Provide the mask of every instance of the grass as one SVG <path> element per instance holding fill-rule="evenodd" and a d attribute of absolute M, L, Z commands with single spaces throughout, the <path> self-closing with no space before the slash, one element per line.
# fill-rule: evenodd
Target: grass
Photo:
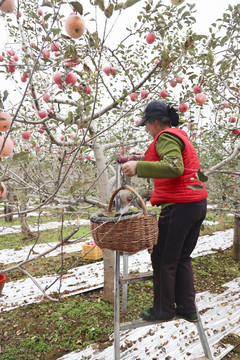
<path fill-rule="evenodd" d="M 103 290 L 97 290 L 63 299 L 57 303 L 45 300 L 41 303 L 31 304 L 6 312 L 2 312 L 0 316 L 0 360 L 47 360 L 55 360 L 67 353 L 84 348 L 90 344 L 97 343 L 99 348 L 103 349 L 112 343 L 108 336 L 113 333 L 114 308 L 112 304 L 102 301 Z M 192 259 L 193 264 L 196 292 L 208 291 L 219 293 L 224 291 L 222 285 L 240 276 L 240 263 L 232 259 L 230 249 Z M 128 315 L 121 315 L 121 322 L 139 319 L 139 312 L 144 308 L 152 307 L 153 288 L 152 281 L 133 283 L 128 285 Z M 24 268 L 34 276 L 41 276 L 46 274 L 54 274 L 60 271 L 62 258 L 58 256 L 39 259 L 37 262 L 24 265 Z M 219 224 L 215 226 L 205 225 L 200 234 L 205 235 L 216 231 L 225 230 L 233 226 L 233 218 L 220 213 L 213 212 L 208 214 L 208 220 L 215 221 L 219 220 Z M 227 341 L 237 347 L 223 359 L 233 360 L 240 359 L 239 337 L 229 335 L 228 339 L 223 339 L 222 342 Z M 40 242 L 59 241 L 60 230 L 41 231 Z M 63 260 L 64 268 L 66 268 L 81 258 L 81 251 L 64 255 Z M 0 246 L 11 247 L 16 239 L 12 240 L 10 235 L 0 236 Z M 24 277 L 20 272 L 14 271 L 8 274 L 8 280 L 15 280 Z M 74 238 L 88 231 L 89 227 L 81 227 L 80 234 L 74 234 Z M 68 227 L 64 229 L 65 236 L 72 231 L 72 227 Z M 81 260 L 80 266 L 93 261 L 88 260 Z M 17 241 L 22 244 L 21 234 Z"/>
<path fill-rule="evenodd" d="M 9 248 L 20 248 L 24 246 L 32 245 L 36 243 L 36 236 L 38 236 L 37 244 L 46 243 L 57 242 L 63 239 L 71 234 L 75 230 L 76 226 L 71 225 L 67 226 L 64 226 L 63 229 L 59 228 L 52 229 L 48 230 L 42 230 L 38 232 L 33 232 L 34 237 L 30 239 L 26 239 L 21 233 L 16 233 L 12 234 L 0 235 L 0 249 Z M 80 226 L 78 231 L 73 236 L 74 239 L 83 238 L 83 241 L 86 240 L 86 237 L 91 237 L 91 234 L 89 233 L 90 229 L 88 225 L 84 226 Z"/>

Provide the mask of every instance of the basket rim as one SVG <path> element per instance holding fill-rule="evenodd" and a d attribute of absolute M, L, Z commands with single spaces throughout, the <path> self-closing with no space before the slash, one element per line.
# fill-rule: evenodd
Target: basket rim
<path fill-rule="evenodd" d="M 117 213 L 116 212 L 115 217 L 109 217 L 104 214 L 99 214 L 97 217 L 97 214 L 92 214 L 90 217 L 90 221 L 96 223 L 115 223 L 119 222 L 133 219 L 141 216 L 142 217 L 153 216 L 157 216 L 157 212 L 153 210 L 148 210 L 146 215 L 142 212 L 127 212 L 123 214 L 119 213 Z"/>

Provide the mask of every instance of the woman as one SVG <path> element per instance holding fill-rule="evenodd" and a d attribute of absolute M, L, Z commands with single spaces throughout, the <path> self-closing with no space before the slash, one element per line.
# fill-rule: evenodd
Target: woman
<path fill-rule="evenodd" d="M 205 184 L 200 181 L 197 176 L 200 165 L 197 154 L 186 133 L 177 127 L 179 123 L 179 116 L 174 108 L 159 100 L 153 100 L 146 106 L 143 117 L 136 126 L 144 126 L 154 139 L 145 154 L 145 161 L 129 161 L 121 166 L 126 176 L 135 176 L 146 178 L 154 178 L 154 190 L 150 201 L 152 205 L 161 206 L 161 212 L 159 218 L 159 232 L 158 243 L 154 248 L 151 257 L 153 272 L 154 298 L 153 307 L 142 311 L 140 316 L 145 320 L 154 320 L 167 321 L 172 320 L 175 316 L 184 318 L 189 321 L 197 321 L 198 317 L 195 304 L 195 293 L 191 260 L 190 256 L 196 245 L 202 223 L 206 215 L 206 203 L 207 193 Z"/>

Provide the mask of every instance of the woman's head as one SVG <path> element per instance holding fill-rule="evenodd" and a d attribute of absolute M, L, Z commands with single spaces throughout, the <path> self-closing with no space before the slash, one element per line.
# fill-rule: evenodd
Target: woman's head
<path fill-rule="evenodd" d="M 162 125 L 174 126 L 175 127 L 179 125 L 179 116 L 176 111 L 172 106 L 167 105 L 164 101 L 156 100 L 151 100 L 153 101 L 149 102 L 144 111 L 144 114 L 142 118 L 138 123 L 137 126 L 144 126 L 147 122 L 151 124 L 151 123 L 155 123 L 156 120 Z"/>

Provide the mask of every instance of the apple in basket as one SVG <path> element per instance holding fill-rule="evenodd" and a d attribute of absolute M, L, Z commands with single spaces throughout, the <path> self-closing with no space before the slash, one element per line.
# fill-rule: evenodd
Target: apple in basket
<path fill-rule="evenodd" d="M 86 240 L 85 245 L 94 246 L 96 245 L 94 241 L 87 241 Z"/>

